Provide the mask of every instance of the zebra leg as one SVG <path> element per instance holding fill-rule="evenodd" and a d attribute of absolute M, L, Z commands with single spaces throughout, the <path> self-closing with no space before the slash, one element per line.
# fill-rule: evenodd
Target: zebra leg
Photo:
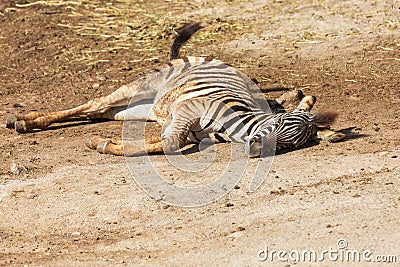
<path fill-rule="evenodd" d="M 90 145 L 95 147 L 98 152 L 102 154 L 109 154 L 119 156 L 135 156 L 144 155 L 148 153 L 162 152 L 161 137 L 155 137 L 144 140 L 138 141 L 127 140 L 123 141 L 119 139 L 111 139 L 104 141 L 99 139 L 95 140 L 96 136 L 90 140 Z M 96 145 L 97 141 L 101 142 Z"/>
<path fill-rule="evenodd" d="M 70 118 L 74 118 L 79 117 L 84 114 L 85 109 L 91 104 L 89 101 L 88 103 L 74 108 L 62 111 L 57 112 L 45 113 L 37 113 L 39 112 L 30 113 L 24 116 L 8 116 L 7 121 L 7 127 L 12 128 L 13 125 L 18 133 L 24 133 L 34 129 L 43 129 L 55 122 L 67 121 L 69 117 Z"/>
<path fill-rule="evenodd" d="M 131 105 L 128 105 L 113 107 L 109 109 L 104 112 L 95 113 L 88 116 L 89 119 L 103 119 L 118 120 L 122 121 L 127 120 L 136 120 L 151 121 L 155 121 L 156 119 L 155 115 L 151 112 L 154 104 L 152 99 L 148 100 L 145 100 L 137 102 Z"/>
<path fill-rule="evenodd" d="M 85 144 L 87 147 L 91 149 L 96 150 L 100 143 L 101 144 L 109 143 L 117 145 L 122 145 L 123 143 L 121 139 L 111 138 L 103 138 L 95 136 L 96 137 L 88 138 L 85 143 Z"/>
<path fill-rule="evenodd" d="M 117 141 L 110 139 L 109 140 L 95 137 L 87 141 L 86 144 L 89 148 L 94 149 L 101 153 L 106 154 L 120 155 L 131 156 L 135 156 L 147 154 L 164 152 L 165 153 L 171 153 L 180 149 L 189 144 L 188 136 L 191 128 L 198 122 L 198 119 L 192 119 L 192 117 L 187 118 L 181 115 L 188 109 L 186 109 L 181 106 L 175 110 L 178 115 L 174 117 L 170 123 L 171 127 L 166 127 L 166 129 L 173 129 L 170 131 L 164 132 L 162 136 L 158 136 L 146 138 L 146 140 L 140 140 L 130 141 L 132 140 Z M 194 110 L 188 110 L 191 112 Z"/>
<path fill-rule="evenodd" d="M 14 127 L 18 133 L 23 133 L 35 129 L 44 129 L 53 123 L 58 122 L 68 121 L 68 119 L 79 117 L 88 118 L 106 118 L 115 119 L 111 116 L 114 112 L 108 112 L 110 108 L 117 106 L 124 101 L 128 101 L 133 97 L 138 100 L 154 97 L 155 94 L 154 89 L 148 86 L 142 86 L 148 77 L 148 74 L 136 81 L 121 87 L 109 95 L 91 100 L 84 104 L 71 109 L 55 112 L 47 113 L 33 112 L 23 116 L 8 115 L 6 125 L 9 128 Z"/>
<path fill-rule="evenodd" d="M 25 115 L 14 115 L 10 114 L 7 116 L 6 123 L 6 127 L 9 128 L 14 128 L 15 126 L 15 122 L 22 120 L 33 120 L 37 118 L 45 115 L 45 113 L 41 112 L 31 112 Z"/>
<path fill-rule="evenodd" d="M 316 141 L 321 142 L 336 142 L 341 140 L 345 138 L 346 136 L 346 135 L 340 132 L 335 131 L 328 129 L 318 129 L 317 132 Z"/>
<path fill-rule="evenodd" d="M 123 156 L 136 156 L 148 154 L 159 153 L 164 153 L 168 154 L 176 151 L 188 144 L 187 135 L 180 133 L 178 134 L 174 134 L 164 139 L 160 137 L 151 137 L 144 140 L 137 140 L 133 141 L 131 140 L 109 139 L 105 139 L 97 137 L 93 137 L 86 142 L 87 146 L 92 149 L 96 149 L 100 153 L 105 154 L 109 154 Z"/>
<path fill-rule="evenodd" d="M 279 97 L 275 99 L 275 101 L 277 104 L 282 106 L 283 105 L 289 103 L 293 103 L 298 101 L 305 97 L 302 91 L 300 90 L 293 90 L 283 94 Z"/>
<path fill-rule="evenodd" d="M 127 140 L 123 141 L 119 139 L 106 139 L 94 137 L 87 141 L 87 146 L 92 149 L 96 149 L 100 153 L 105 154 L 109 154 L 123 156 L 136 156 L 155 153 L 169 153 L 173 152 L 186 145 L 186 142 L 178 142 L 179 136 L 174 135 L 162 140 L 161 137 L 151 137 L 144 140 L 135 141 Z M 178 143 L 178 147 L 173 145 Z"/>
<path fill-rule="evenodd" d="M 303 92 L 300 90 L 292 90 L 288 92 L 286 92 L 279 97 L 273 100 L 268 100 L 268 102 L 273 113 L 281 113 L 294 108 L 304 96 Z"/>

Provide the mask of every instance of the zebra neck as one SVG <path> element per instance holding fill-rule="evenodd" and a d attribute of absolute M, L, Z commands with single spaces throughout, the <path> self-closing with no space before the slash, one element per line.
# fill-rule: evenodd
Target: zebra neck
<path fill-rule="evenodd" d="M 237 118 L 234 123 L 230 124 L 229 125 L 229 121 L 224 124 L 224 129 L 229 136 L 232 141 L 239 142 L 246 142 L 250 138 L 256 135 L 264 136 L 269 133 L 273 132 L 277 125 L 276 121 L 276 114 L 268 113 L 261 111 L 257 111 L 255 112 L 244 112 L 240 114 L 235 114 L 235 118 Z"/>
<path fill-rule="evenodd" d="M 257 122 L 251 130 L 248 135 L 248 138 L 251 138 L 257 136 L 261 137 L 266 136 L 276 131 L 277 127 L 279 126 L 279 122 L 284 113 L 274 114 L 275 113 L 265 112 L 260 112 L 255 114 L 256 118 L 257 118 Z"/>

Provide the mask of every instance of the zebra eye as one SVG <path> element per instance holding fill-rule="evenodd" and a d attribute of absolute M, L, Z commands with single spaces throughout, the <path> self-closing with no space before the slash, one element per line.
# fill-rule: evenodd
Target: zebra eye
<path fill-rule="evenodd" d="M 261 142 L 261 137 L 259 136 L 254 136 L 254 137 L 250 139 L 251 144 L 252 143 Z"/>

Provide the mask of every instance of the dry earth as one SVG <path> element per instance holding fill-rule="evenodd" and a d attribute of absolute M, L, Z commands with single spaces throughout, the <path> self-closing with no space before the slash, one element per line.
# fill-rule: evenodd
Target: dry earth
<path fill-rule="evenodd" d="M 126 1 L 21 1 L 5 0 L 0 3 L 0 121 L 5 122 L 6 114 L 67 108 L 108 93 L 166 61 L 175 30 L 186 21 L 207 21 L 211 25 L 195 36 L 183 52 L 189 55 L 211 55 L 236 67 L 255 80 L 269 98 L 274 98 L 288 88 L 296 88 L 318 97 L 316 109 L 331 108 L 342 112 L 335 127 L 348 135 L 344 142 L 311 146 L 277 155 L 264 184 L 256 192 L 248 193 L 249 181 L 245 179 L 230 193 L 214 203 L 193 209 L 170 206 L 149 197 L 134 183 L 123 158 L 99 154 L 84 148 L 84 139 L 93 135 L 121 136 L 122 123 L 118 122 L 89 123 L 77 122 L 65 126 L 55 125 L 48 130 L 20 135 L 4 126 L 0 127 L 0 265 L 90 266 L 95 265 L 232 265 L 249 266 L 274 264 L 258 260 L 258 252 L 266 247 L 271 250 L 313 250 L 337 249 L 337 239 L 344 238 L 348 243 L 347 250 L 372 251 L 372 261 L 379 255 L 394 255 L 400 263 L 400 158 L 399 106 L 400 102 L 400 10 L 398 1 L 320 1 L 316 0 L 294 1 L 159 1 L 146 2 Z M 326 261 L 317 263 L 299 262 L 279 262 L 275 254 L 274 263 L 278 266 L 351 265 L 355 263 Z M 229 162 L 228 143 L 207 149 L 218 149 L 217 167 Z M 205 174 L 189 177 L 176 173 L 171 176 L 172 182 L 181 183 L 211 178 Z M 166 166 L 166 159 L 160 154 L 151 158 L 156 166 Z M 376 266 L 377 263 L 359 262 L 359 266 Z M 213 176 L 218 177 L 218 167 Z"/>

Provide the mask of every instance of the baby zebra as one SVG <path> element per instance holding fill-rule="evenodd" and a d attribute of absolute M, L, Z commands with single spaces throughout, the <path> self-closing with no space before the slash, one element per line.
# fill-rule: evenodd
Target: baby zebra
<path fill-rule="evenodd" d="M 170 153 L 178 150 L 191 143 L 197 143 L 206 138 L 210 138 L 215 142 L 225 142 L 229 141 L 245 143 L 245 154 L 250 157 L 262 156 L 272 149 L 293 148 L 297 148 L 312 139 L 331 141 L 337 141 L 344 138 L 344 134 L 329 130 L 329 126 L 333 123 L 338 114 L 329 110 L 313 115 L 309 113 L 317 99 L 313 96 L 305 96 L 295 110 L 287 113 L 272 113 L 257 96 L 250 80 L 240 72 L 218 60 L 200 57 L 179 57 L 179 49 L 193 34 L 206 25 L 199 23 L 184 26 L 171 47 L 171 61 L 159 70 L 154 71 L 127 85 L 123 86 L 107 96 L 95 99 L 74 108 L 62 111 L 46 113 L 34 112 L 21 116 L 8 115 L 6 124 L 8 128 L 15 128 L 17 132 L 23 133 L 36 129 L 44 129 L 53 123 L 75 118 L 127 120 L 145 120 L 158 122 L 164 129 L 161 136 L 153 136 L 144 140 L 131 140 L 107 139 L 96 137 L 87 140 L 86 145 L 90 148 L 106 154 L 133 156 L 159 152 Z M 277 99 L 278 104 L 294 92 L 290 92 Z M 126 100 L 131 100 L 130 105 L 121 105 Z"/>

